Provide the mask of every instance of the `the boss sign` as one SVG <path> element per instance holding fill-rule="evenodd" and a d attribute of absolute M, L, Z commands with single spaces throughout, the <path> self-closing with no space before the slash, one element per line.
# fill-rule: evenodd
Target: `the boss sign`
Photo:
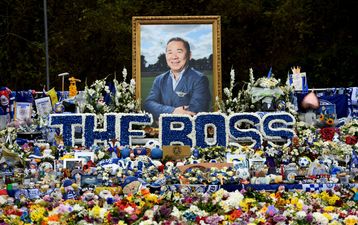
<path fill-rule="evenodd" d="M 290 114 L 285 112 L 277 112 L 273 113 L 237 113 L 229 116 L 219 113 L 200 113 L 193 117 L 182 115 L 162 114 L 159 119 L 159 140 L 162 145 L 168 145 L 177 144 L 202 147 L 206 147 L 215 145 L 220 146 L 227 146 L 233 143 L 229 141 L 240 142 L 250 142 L 252 148 L 260 148 L 263 140 L 275 141 L 280 140 L 291 139 L 294 135 L 293 126 L 295 122 L 295 118 Z M 51 114 L 49 123 L 51 127 L 56 127 L 61 129 L 65 146 L 74 146 L 75 127 L 82 127 L 82 137 L 80 141 L 83 146 L 90 147 L 95 144 L 104 143 L 112 139 L 118 139 L 121 146 L 130 145 L 132 138 L 141 138 L 145 136 L 144 130 L 135 130 L 132 126 L 139 127 L 152 124 L 153 120 L 152 115 L 148 114 L 119 114 L 110 113 L 104 115 L 104 126 L 100 129 L 97 128 L 97 119 L 95 114 Z M 209 128 L 211 130 L 210 137 L 208 132 Z"/>

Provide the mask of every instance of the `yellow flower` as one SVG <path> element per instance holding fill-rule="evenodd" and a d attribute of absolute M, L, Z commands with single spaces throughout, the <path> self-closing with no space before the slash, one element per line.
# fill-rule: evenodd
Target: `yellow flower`
<path fill-rule="evenodd" d="M 335 210 L 335 207 L 333 206 L 328 206 L 324 208 L 324 211 L 327 212 L 331 212 Z"/>
<path fill-rule="evenodd" d="M 325 116 L 322 114 L 320 114 L 319 120 L 322 121 L 324 121 L 325 120 Z"/>
<path fill-rule="evenodd" d="M 299 199 L 296 205 L 296 206 L 298 210 L 302 210 L 302 209 L 304 205 L 303 201 L 300 199 L 300 201 Z"/>
<path fill-rule="evenodd" d="M 322 215 L 325 217 L 330 221 L 333 219 L 331 215 L 328 213 L 323 213 Z"/>
<path fill-rule="evenodd" d="M 128 225 L 123 221 L 122 220 L 118 222 L 117 225 Z"/>
<path fill-rule="evenodd" d="M 328 203 L 331 205 L 334 205 L 338 199 L 339 200 L 341 199 L 336 195 L 334 195 L 328 199 Z"/>
<path fill-rule="evenodd" d="M 334 123 L 334 119 L 330 118 L 328 120 L 327 118 L 326 124 L 329 125 L 333 125 Z"/>
<path fill-rule="evenodd" d="M 154 194 L 147 194 L 145 197 L 146 201 L 156 203 L 158 199 L 158 196 Z"/>
<path fill-rule="evenodd" d="M 358 218 L 357 216 L 349 215 L 351 216 L 347 216 L 344 221 L 345 224 L 348 225 L 354 225 L 358 224 Z"/>
<path fill-rule="evenodd" d="M 241 204 L 239 204 L 242 209 L 247 212 L 252 203 L 256 202 L 256 200 L 252 198 L 246 198 L 239 203 Z"/>
<path fill-rule="evenodd" d="M 40 222 L 42 219 L 43 221 L 44 215 L 46 212 L 45 208 L 40 206 L 34 205 L 30 207 L 30 217 L 32 221 L 36 222 Z"/>
<path fill-rule="evenodd" d="M 92 214 L 94 218 L 99 218 L 100 216 L 100 214 L 101 208 L 97 205 L 93 207 L 91 211 Z"/>
<path fill-rule="evenodd" d="M 327 225 L 342 225 L 342 223 L 341 223 L 336 220 L 333 221 Z"/>

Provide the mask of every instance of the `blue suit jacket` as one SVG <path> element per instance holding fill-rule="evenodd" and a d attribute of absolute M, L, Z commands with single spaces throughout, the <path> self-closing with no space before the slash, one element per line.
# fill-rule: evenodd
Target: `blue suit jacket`
<path fill-rule="evenodd" d="M 191 68 L 187 68 L 174 91 L 173 92 L 172 79 L 169 71 L 166 72 L 156 77 L 151 90 L 147 98 L 144 103 L 144 110 L 152 114 L 155 120 L 158 119 L 159 115 L 163 113 L 172 113 L 174 109 L 180 106 L 189 106 L 188 110 L 194 112 L 208 112 L 211 101 L 211 97 L 208 78 L 201 73 Z"/>

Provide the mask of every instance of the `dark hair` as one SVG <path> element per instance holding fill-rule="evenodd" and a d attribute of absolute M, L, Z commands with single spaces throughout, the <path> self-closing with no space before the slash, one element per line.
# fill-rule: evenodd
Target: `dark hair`
<path fill-rule="evenodd" d="M 167 46 L 170 42 L 177 41 L 182 42 L 184 45 L 184 47 L 187 51 L 186 55 L 188 60 L 190 58 L 190 54 L 191 52 L 189 42 L 182 38 L 178 37 L 174 37 L 170 39 L 167 43 Z"/>

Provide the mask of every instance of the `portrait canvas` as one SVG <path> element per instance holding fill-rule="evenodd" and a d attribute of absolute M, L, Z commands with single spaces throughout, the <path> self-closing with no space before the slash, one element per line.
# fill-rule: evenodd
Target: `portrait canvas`
<path fill-rule="evenodd" d="M 184 17 L 176 16 L 171 17 L 133 17 L 133 47 L 134 51 L 133 64 L 133 70 L 137 86 L 136 95 L 142 101 L 142 107 L 150 92 L 155 78 L 159 75 L 171 70 L 167 64 L 166 53 L 168 41 L 174 38 L 181 38 L 188 42 L 190 47 L 191 57 L 188 61 L 188 68 L 192 68 L 207 77 L 209 84 L 209 91 L 211 97 L 209 111 L 214 111 L 215 100 L 216 96 L 221 97 L 220 38 L 220 17 L 216 16 L 188 16 Z"/>

